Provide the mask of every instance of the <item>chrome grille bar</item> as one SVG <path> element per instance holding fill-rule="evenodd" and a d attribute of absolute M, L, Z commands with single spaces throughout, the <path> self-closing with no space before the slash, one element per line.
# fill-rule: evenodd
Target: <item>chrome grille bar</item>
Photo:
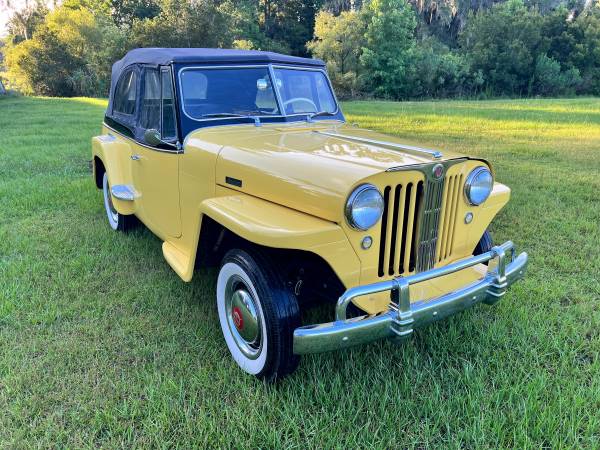
<path fill-rule="evenodd" d="M 433 268 L 436 258 L 436 251 L 439 229 L 440 218 L 441 212 L 445 178 L 438 180 L 429 180 L 426 184 L 424 206 L 422 213 L 420 227 L 418 231 L 419 245 L 417 254 L 416 271 L 421 272 Z"/>

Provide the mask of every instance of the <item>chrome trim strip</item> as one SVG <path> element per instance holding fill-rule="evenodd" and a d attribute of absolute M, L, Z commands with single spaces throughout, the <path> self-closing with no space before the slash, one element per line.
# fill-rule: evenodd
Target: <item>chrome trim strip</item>
<path fill-rule="evenodd" d="M 116 198 L 120 200 L 127 201 L 133 201 L 139 197 L 132 185 L 115 185 L 111 187 L 111 194 Z"/>
<path fill-rule="evenodd" d="M 98 139 L 103 142 L 107 143 L 114 142 L 116 139 L 113 135 L 107 134 L 103 135 L 101 135 L 97 136 Z"/>
<path fill-rule="evenodd" d="M 411 146 L 409 145 L 393 143 L 393 142 L 382 141 L 346 135 L 322 131 L 314 131 L 317 133 L 333 137 L 375 145 L 385 146 L 407 151 L 427 155 L 434 159 L 440 159 L 443 155 L 440 151 Z M 387 171 L 392 171 L 392 169 L 387 169 Z"/>
<path fill-rule="evenodd" d="M 106 122 L 103 122 L 103 126 L 115 133 L 116 133 L 121 137 L 125 139 L 129 140 L 142 147 L 150 149 L 155 151 L 174 154 L 180 154 L 184 153 L 183 145 L 179 144 L 182 147 L 172 150 L 162 149 L 150 146 L 143 144 L 132 138 L 128 137 L 106 124 Z M 110 133 L 109 136 L 113 136 Z M 173 144 L 176 145 L 178 144 Z"/>
<path fill-rule="evenodd" d="M 281 97 L 281 94 L 278 87 L 276 85 L 275 77 L 274 68 L 272 64 L 268 65 L 269 74 L 271 78 L 272 86 L 274 91 L 277 104 L 280 112 L 282 116 L 280 117 L 285 117 L 286 115 L 285 108 L 283 108 L 283 101 Z"/>
<path fill-rule="evenodd" d="M 405 278 L 400 277 L 389 281 L 348 289 L 340 299 L 350 299 L 378 292 L 390 291 L 393 301 L 387 311 L 381 314 L 345 319 L 345 310 L 336 312 L 337 320 L 333 322 L 300 327 L 294 330 L 293 351 L 297 354 L 303 354 L 330 351 L 370 342 L 386 337 L 398 339 L 410 336 L 415 329 L 457 313 L 480 303 L 495 304 L 505 293 L 507 288 L 523 277 L 528 263 L 528 255 L 524 252 L 515 258 L 514 245 L 509 241 L 499 246 L 494 247 L 491 251 L 439 269 L 435 269 Z M 410 303 L 409 292 L 409 285 L 452 273 L 495 258 L 499 259 L 497 269 L 488 272 L 484 278 L 455 291 L 431 300 Z"/>

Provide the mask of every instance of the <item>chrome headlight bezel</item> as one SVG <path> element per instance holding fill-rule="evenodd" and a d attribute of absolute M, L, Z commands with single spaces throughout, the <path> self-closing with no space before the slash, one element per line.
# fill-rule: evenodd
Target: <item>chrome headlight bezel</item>
<path fill-rule="evenodd" d="M 489 197 L 492 191 L 494 182 L 493 175 L 491 171 L 488 167 L 482 166 L 478 166 L 470 172 L 466 180 L 464 187 L 464 191 L 465 197 L 468 203 L 473 206 L 478 206 L 484 203 Z M 484 174 L 488 174 L 490 181 L 487 191 L 486 195 L 481 199 L 473 199 L 473 194 L 472 189 L 475 182 Z"/>
<path fill-rule="evenodd" d="M 375 185 L 367 183 L 359 186 L 352 191 L 347 200 L 345 207 L 345 215 L 348 225 L 352 228 L 359 231 L 365 231 L 371 228 L 378 223 L 383 214 L 384 208 L 384 201 L 383 197 Z M 365 195 L 375 192 L 377 196 L 377 207 L 378 211 L 376 215 L 376 219 L 372 218 L 367 222 L 359 220 L 358 221 L 356 216 L 357 204 Z"/>

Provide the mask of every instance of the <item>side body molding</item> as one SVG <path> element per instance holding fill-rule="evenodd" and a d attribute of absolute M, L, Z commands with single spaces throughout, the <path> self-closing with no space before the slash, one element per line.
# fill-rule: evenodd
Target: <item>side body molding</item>
<path fill-rule="evenodd" d="M 302 250 L 316 254 L 328 263 L 346 286 L 358 285 L 360 272 L 360 262 L 342 229 L 337 224 L 245 194 L 236 192 L 235 194 L 207 199 L 201 202 L 199 214 L 200 218 L 207 216 L 237 235 L 249 241 L 266 247 Z M 163 245 L 163 254 L 172 267 L 185 282 L 192 278 L 196 254 L 198 242 L 196 238 L 196 248 L 182 249 L 180 243 L 167 241 Z"/>

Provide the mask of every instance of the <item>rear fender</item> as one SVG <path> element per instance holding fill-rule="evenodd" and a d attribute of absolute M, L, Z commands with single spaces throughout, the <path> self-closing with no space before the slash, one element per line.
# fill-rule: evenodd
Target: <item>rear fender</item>
<path fill-rule="evenodd" d="M 131 149 L 129 144 L 124 140 L 107 133 L 92 138 L 92 149 L 94 168 L 94 178 L 96 175 L 96 165 L 95 158 L 100 159 L 106 171 L 111 186 L 120 185 L 132 185 L 132 180 L 130 163 Z M 135 211 L 135 202 L 120 200 L 113 196 L 113 205 L 118 212 L 125 215 L 133 214 Z"/>

